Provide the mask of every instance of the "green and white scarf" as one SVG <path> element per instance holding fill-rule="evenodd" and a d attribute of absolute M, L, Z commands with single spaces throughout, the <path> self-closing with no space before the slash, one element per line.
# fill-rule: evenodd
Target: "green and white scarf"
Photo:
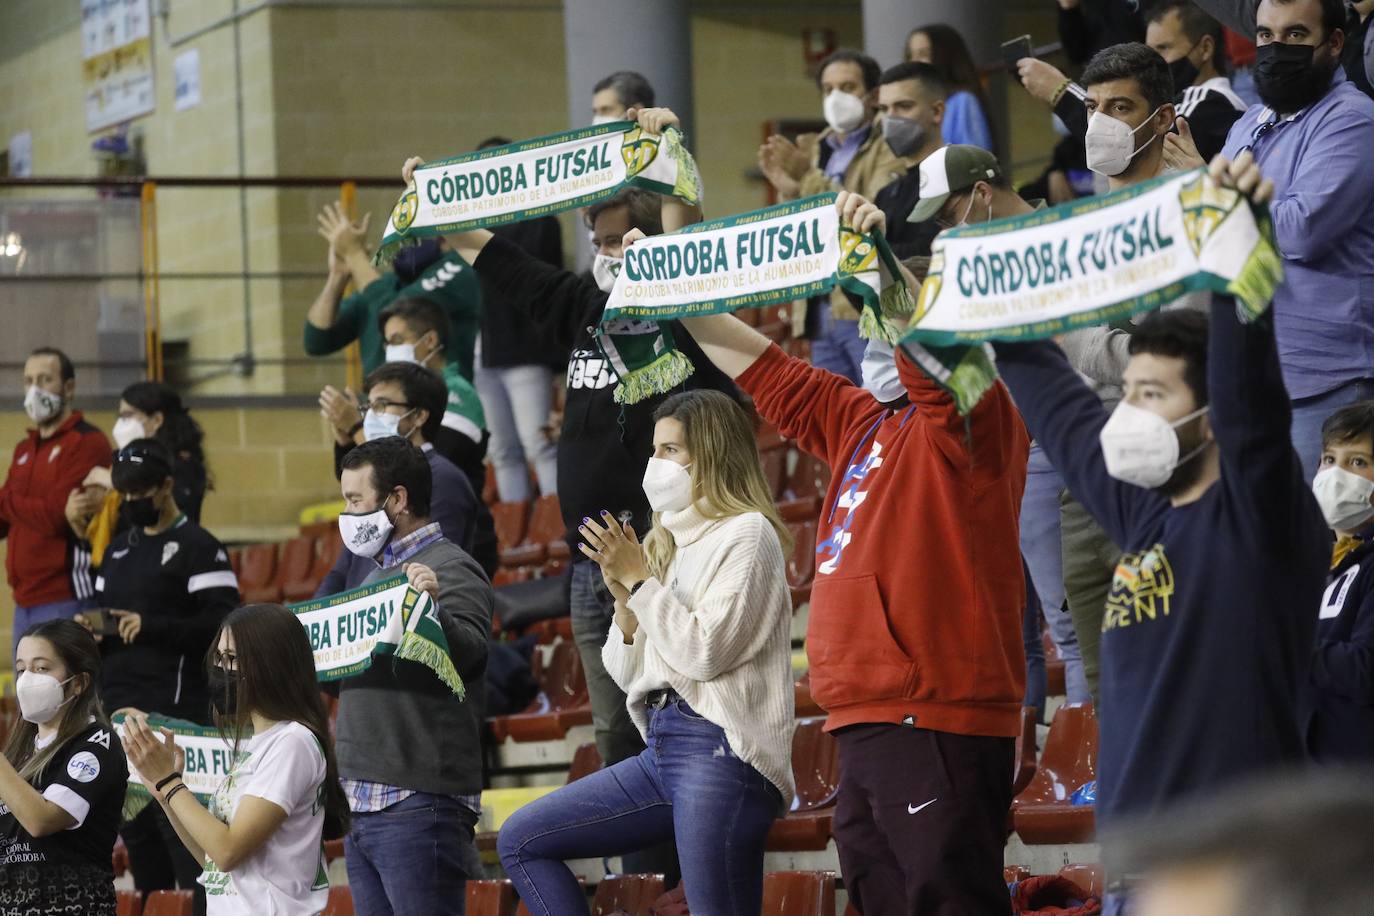
<path fill-rule="evenodd" d="M 1162 306 L 1191 291 L 1208 290 L 1234 295 L 1247 321 L 1263 314 L 1283 274 L 1266 208 L 1253 207 L 1241 193 L 1215 184 L 1203 169 L 1181 175 L 1163 177 L 1101 197 L 943 233 L 934 241 L 930 269 L 901 346 L 924 371 L 949 390 L 965 414 L 995 382 L 996 374 L 986 342 L 1046 338 L 1080 328 L 1101 325 Z"/>
<path fill-rule="evenodd" d="M 232 745 L 220 735 L 217 729 L 173 718 L 156 715 L 148 715 L 148 725 L 155 731 L 165 728 L 173 733 L 175 744 L 184 751 L 186 759 L 182 774 L 183 781 L 191 792 L 204 804 L 208 805 L 211 797 L 230 772 L 235 762 Z M 142 782 L 131 762 L 123 813 L 126 821 L 136 816 L 153 799 L 149 790 Z M 112 721 L 123 740 L 124 715 L 116 715 Z"/>
<path fill-rule="evenodd" d="M 517 222 L 591 205 L 627 187 L 637 187 L 698 204 L 702 197 L 701 176 L 679 130 L 670 126 L 660 137 L 643 132 L 635 122 L 624 121 L 573 130 L 447 158 L 416 169 L 412 183 L 394 206 L 375 259 L 380 263 L 389 262 L 400 247 L 426 237 Z"/>
<path fill-rule="evenodd" d="M 906 316 L 914 310 L 914 300 L 883 237 L 860 233 L 840 223 L 833 194 L 825 194 L 732 217 L 696 224 L 674 233 L 643 239 L 624 251 L 624 261 L 603 314 L 597 341 L 621 378 L 615 399 L 627 404 L 670 390 L 691 372 L 690 363 L 674 346 L 662 323 L 670 320 L 753 308 L 820 295 L 838 286 L 862 300 L 860 334 L 895 342 L 898 334 L 883 316 Z"/>
<path fill-rule="evenodd" d="M 376 658 L 386 656 L 418 662 L 429 668 L 461 699 L 465 694 L 464 685 L 452 662 L 447 641 L 430 594 L 412 589 L 404 575 L 397 575 L 346 592 L 288 606 L 305 628 L 312 647 L 317 676 L 320 681 L 333 681 L 355 676 L 371 667 Z"/>

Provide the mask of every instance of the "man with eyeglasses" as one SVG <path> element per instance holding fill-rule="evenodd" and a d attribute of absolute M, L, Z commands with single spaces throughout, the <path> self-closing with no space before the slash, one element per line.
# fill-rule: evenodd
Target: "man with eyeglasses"
<path fill-rule="evenodd" d="M 418 364 L 409 362 L 390 362 L 374 370 L 364 381 L 367 404 L 363 422 L 366 442 L 388 437 L 402 437 L 422 449 L 430 468 L 432 483 L 430 518 L 439 525 L 444 537 L 470 554 L 474 551 L 474 532 L 480 503 L 466 475 L 433 447 L 432 439 L 441 426 L 447 405 L 448 389 L 440 376 Z M 316 592 L 317 596 L 334 594 L 358 586 L 378 566 L 374 560 L 343 551 L 332 570 L 325 576 Z"/>

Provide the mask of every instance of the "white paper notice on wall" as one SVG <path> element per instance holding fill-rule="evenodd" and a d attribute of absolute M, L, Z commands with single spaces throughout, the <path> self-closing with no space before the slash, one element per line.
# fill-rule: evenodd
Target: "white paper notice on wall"
<path fill-rule="evenodd" d="M 196 107 L 201 104 L 201 74 L 199 53 L 197 49 L 191 49 L 176 56 L 174 62 L 175 86 L 175 110 L 180 111 Z"/>
<path fill-rule="evenodd" d="M 152 112 L 155 103 L 151 21 L 148 0 L 81 0 L 82 34 L 83 87 L 86 101 L 86 121 L 88 131 L 95 132 Z"/>
<path fill-rule="evenodd" d="M 13 177 L 32 177 L 32 134 L 28 130 L 14 135 L 9 139 L 8 148 L 9 174 Z"/>

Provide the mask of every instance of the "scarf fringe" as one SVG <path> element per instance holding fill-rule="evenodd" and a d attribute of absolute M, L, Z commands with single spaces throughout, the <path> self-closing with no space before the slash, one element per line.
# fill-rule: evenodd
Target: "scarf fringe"
<path fill-rule="evenodd" d="M 879 309 L 867 304 L 860 313 L 859 322 L 859 333 L 862 338 L 871 340 L 876 338 L 894 346 L 898 341 L 899 335 L 895 327 L 885 319 Z"/>
<path fill-rule="evenodd" d="M 419 663 L 431 669 L 439 678 L 460 699 L 465 699 L 465 685 L 458 674 L 448 653 L 434 642 L 414 632 L 407 632 L 403 636 L 399 645 L 394 653 L 395 657 Z"/>
<path fill-rule="evenodd" d="M 617 404 L 632 405 L 651 397 L 667 393 L 683 384 L 694 372 L 694 367 L 689 358 L 676 349 L 670 349 L 646 366 L 632 370 L 617 386 L 613 396 Z"/>

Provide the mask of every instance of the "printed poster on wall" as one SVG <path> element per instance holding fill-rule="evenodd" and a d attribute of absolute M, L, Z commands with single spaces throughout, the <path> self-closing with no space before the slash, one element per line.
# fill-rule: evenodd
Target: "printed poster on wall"
<path fill-rule="evenodd" d="M 86 102 L 86 120 L 88 132 L 94 132 L 152 112 L 155 100 L 152 52 L 152 31 L 149 0 L 82 0 L 83 86 Z"/>

